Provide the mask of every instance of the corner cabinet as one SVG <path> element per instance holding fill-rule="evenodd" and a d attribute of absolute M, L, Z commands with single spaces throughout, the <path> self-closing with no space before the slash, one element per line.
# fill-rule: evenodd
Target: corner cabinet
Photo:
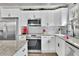
<path fill-rule="evenodd" d="M 68 8 L 59 8 L 61 9 L 54 10 L 54 20 L 55 26 L 65 26 L 67 23 L 67 19 L 68 15 L 67 17 L 68 13 Z"/>
<path fill-rule="evenodd" d="M 16 52 L 13 56 L 28 56 L 28 52 L 27 45 L 27 41 L 26 44 Z"/>
<path fill-rule="evenodd" d="M 68 8 L 61 8 L 61 26 L 63 26 L 67 25 L 68 15 Z"/>
<path fill-rule="evenodd" d="M 9 8 L 5 9 L 2 8 L 1 11 L 1 17 L 18 17 L 19 15 L 19 9 L 7 9 Z"/>
<path fill-rule="evenodd" d="M 57 36 L 56 37 L 56 52 L 58 55 L 59 56 L 65 56 L 65 41 L 61 38 Z"/>
<path fill-rule="evenodd" d="M 50 53 L 55 52 L 55 37 L 53 36 L 42 36 L 41 39 L 42 37 L 41 42 L 41 52 L 44 53 Z"/>

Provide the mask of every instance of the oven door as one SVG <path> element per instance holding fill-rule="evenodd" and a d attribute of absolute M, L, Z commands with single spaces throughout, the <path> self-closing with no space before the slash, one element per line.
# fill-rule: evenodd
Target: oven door
<path fill-rule="evenodd" d="M 41 39 L 28 39 L 28 50 L 41 50 Z"/>

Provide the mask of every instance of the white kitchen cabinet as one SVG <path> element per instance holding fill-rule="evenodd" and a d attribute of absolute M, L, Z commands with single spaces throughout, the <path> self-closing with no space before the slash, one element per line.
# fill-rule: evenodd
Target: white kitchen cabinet
<path fill-rule="evenodd" d="M 19 35 L 19 40 L 26 40 L 26 35 Z"/>
<path fill-rule="evenodd" d="M 40 15 L 41 15 L 40 11 L 32 11 L 33 13 L 33 17 L 37 19 L 41 19 Z"/>
<path fill-rule="evenodd" d="M 60 44 L 59 37 L 56 36 L 56 52 L 59 56 L 60 54 Z"/>
<path fill-rule="evenodd" d="M 68 56 L 73 56 L 75 52 L 74 48 L 72 47 L 74 46 L 69 45 L 71 44 L 66 43 L 66 48 L 65 53 L 66 51 L 65 55 Z"/>
<path fill-rule="evenodd" d="M 28 15 L 29 19 L 39 19 L 40 17 L 40 11 L 27 11 L 24 13 L 28 13 L 26 16 Z"/>
<path fill-rule="evenodd" d="M 3 9 L 2 7 L 1 12 L 1 17 L 19 17 L 19 13 L 20 13 L 19 9 Z"/>
<path fill-rule="evenodd" d="M 51 10 L 49 11 L 48 12 L 48 26 L 55 26 L 54 19 L 55 21 L 54 16 L 54 12 L 55 11 Z"/>
<path fill-rule="evenodd" d="M 79 56 L 79 49 L 73 46 L 72 44 L 66 43 L 66 54 L 65 52 L 66 56 Z"/>
<path fill-rule="evenodd" d="M 60 47 L 61 55 L 60 53 L 61 56 L 65 56 L 65 41 L 64 40 L 60 38 Z"/>
<path fill-rule="evenodd" d="M 61 26 L 63 26 L 67 25 L 68 13 L 68 8 L 61 8 Z"/>
<path fill-rule="evenodd" d="M 55 26 L 60 26 L 61 24 L 61 9 L 56 9 L 58 10 L 54 10 L 54 22 Z"/>
<path fill-rule="evenodd" d="M 28 54 L 27 43 L 23 46 L 23 47 L 14 54 L 14 56 L 28 56 Z"/>
<path fill-rule="evenodd" d="M 65 54 L 65 41 L 61 38 L 56 36 L 56 51 L 59 57 L 60 56 L 64 56 Z"/>
<path fill-rule="evenodd" d="M 41 20 L 43 20 L 41 22 L 42 26 L 47 26 L 45 27 L 50 26 L 55 26 L 54 21 L 54 11 L 50 10 L 43 10 L 45 11 L 40 11 Z"/>
<path fill-rule="evenodd" d="M 23 25 L 21 26 L 25 25 L 28 25 L 28 20 L 31 19 L 41 19 L 40 16 L 40 15 L 39 11 L 21 11 L 21 18 L 20 22 L 22 23 L 19 23 Z"/>
<path fill-rule="evenodd" d="M 49 16 L 47 11 L 40 11 L 41 22 L 41 26 L 43 26 L 47 27 L 49 18 L 47 17 Z"/>
<path fill-rule="evenodd" d="M 42 36 L 41 39 L 42 37 L 41 42 L 41 49 L 42 53 L 48 53 L 46 52 L 50 53 L 55 52 L 55 38 L 52 36 Z"/>
<path fill-rule="evenodd" d="M 54 20 L 55 26 L 65 26 L 67 23 L 67 19 L 68 15 L 67 17 L 68 13 L 68 8 L 62 8 L 60 9 L 54 10 Z"/>
<path fill-rule="evenodd" d="M 50 47 L 49 52 L 56 52 L 55 48 L 56 40 L 55 42 L 55 37 L 54 36 L 50 36 L 49 39 L 49 49 Z"/>
<path fill-rule="evenodd" d="M 60 38 L 56 37 L 56 53 L 59 54 L 60 53 L 59 50 L 59 40 L 58 39 Z"/>

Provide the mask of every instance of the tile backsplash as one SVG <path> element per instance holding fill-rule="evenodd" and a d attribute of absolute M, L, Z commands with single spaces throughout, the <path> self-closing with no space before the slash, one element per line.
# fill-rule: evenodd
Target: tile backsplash
<path fill-rule="evenodd" d="M 48 35 L 52 35 L 60 33 L 58 31 L 58 30 L 60 27 L 58 26 L 51 26 L 47 27 L 29 27 L 29 32 L 30 34 L 34 33 L 43 34 L 43 29 L 45 29 L 47 34 Z M 61 32 L 63 34 L 67 33 L 66 32 L 65 27 L 61 27 L 61 29 L 62 29 Z"/>
<path fill-rule="evenodd" d="M 48 36 L 49 35 L 53 35 L 57 33 L 59 27 L 57 26 L 50 26 L 48 27 L 42 27 L 42 29 L 46 29 L 47 31 Z"/>
<path fill-rule="evenodd" d="M 42 28 L 40 27 L 28 27 L 29 29 L 29 33 L 40 33 L 38 34 L 42 33 Z"/>

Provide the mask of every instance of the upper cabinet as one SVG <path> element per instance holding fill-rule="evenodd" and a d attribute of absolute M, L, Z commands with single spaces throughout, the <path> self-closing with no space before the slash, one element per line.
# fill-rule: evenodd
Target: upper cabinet
<path fill-rule="evenodd" d="M 68 8 L 62 8 L 60 9 L 54 10 L 54 20 L 55 26 L 65 26 L 67 23 L 67 18 L 68 12 Z"/>
<path fill-rule="evenodd" d="M 19 9 L 3 9 L 2 7 L 1 12 L 1 17 L 19 17 Z"/>
<path fill-rule="evenodd" d="M 70 5 L 69 12 L 69 20 L 72 21 L 70 20 L 75 20 L 79 18 L 79 4 L 75 4 L 77 5 L 73 5 L 72 8 Z"/>
<path fill-rule="evenodd" d="M 54 11 L 50 10 L 49 12 L 48 10 L 48 26 L 55 26 L 54 17 Z"/>
<path fill-rule="evenodd" d="M 46 11 L 44 11 L 40 10 L 40 14 L 41 20 L 41 26 L 47 26 L 48 24 L 48 20 L 49 20 L 48 16 L 48 12 Z"/>
<path fill-rule="evenodd" d="M 54 12 L 51 10 L 43 10 L 45 11 L 40 11 L 41 21 L 41 25 L 43 26 L 47 26 L 45 27 L 50 26 L 54 26 Z"/>
<path fill-rule="evenodd" d="M 56 9 L 58 10 L 54 10 L 54 22 L 55 26 L 60 26 L 61 24 L 61 9 Z"/>
<path fill-rule="evenodd" d="M 40 11 L 40 16 L 42 21 L 41 22 L 42 26 L 65 26 L 67 23 L 67 18 L 68 12 L 68 8 L 59 8 L 61 9 L 53 10 L 48 10 Z"/>
<path fill-rule="evenodd" d="M 68 8 L 61 8 L 61 26 L 63 26 L 67 25 L 68 15 Z"/>

